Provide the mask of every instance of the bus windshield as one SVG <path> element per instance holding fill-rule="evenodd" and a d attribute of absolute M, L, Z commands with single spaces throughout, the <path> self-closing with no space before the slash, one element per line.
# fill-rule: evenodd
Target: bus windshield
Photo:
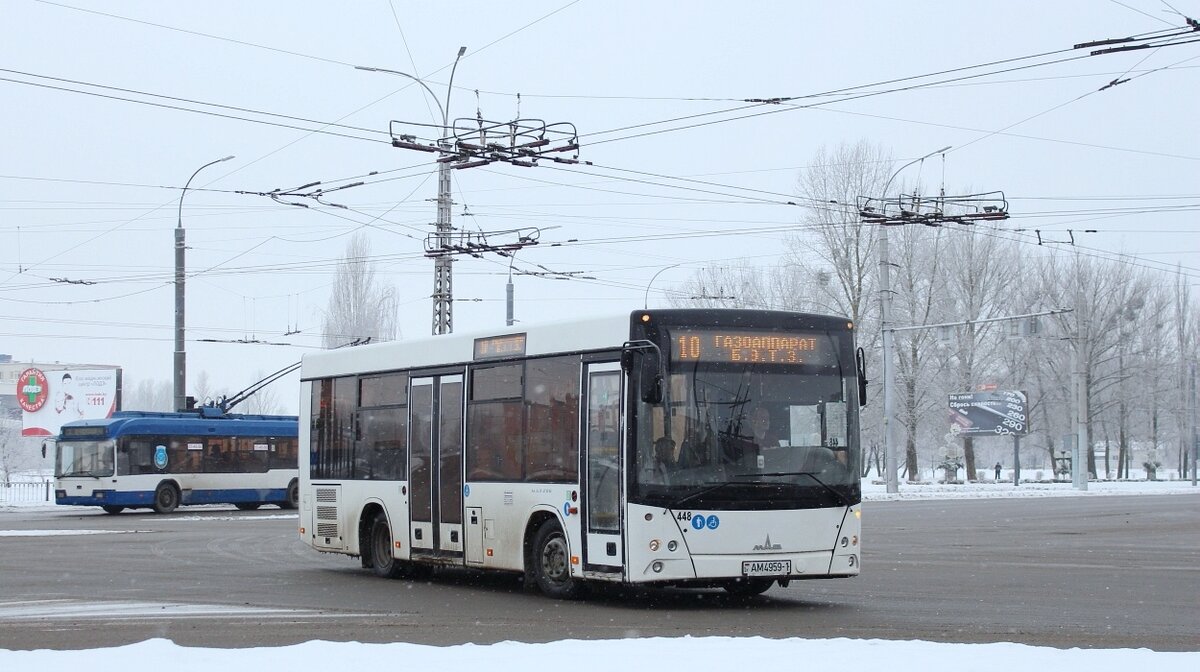
<path fill-rule="evenodd" d="M 56 454 L 55 475 L 60 478 L 81 476 L 90 477 L 108 477 L 114 475 L 114 440 L 61 440 L 57 443 Z"/>
<path fill-rule="evenodd" d="M 679 365 L 669 376 L 663 404 L 641 404 L 638 409 L 631 499 L 672 508 L 715 509 L 772 509 L 847 506 L 860 500 L 858 473 L 860 454 L 857 438 L 857 407 L 855 381 L 834 367 L 798 367 L 696 363 Z M 669 403 L 670 411 L 665 422 L 664 408 Z"/>

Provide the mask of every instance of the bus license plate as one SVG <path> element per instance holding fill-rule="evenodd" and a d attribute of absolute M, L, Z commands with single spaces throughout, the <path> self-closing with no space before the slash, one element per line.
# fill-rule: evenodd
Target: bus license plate
<path fill-rule="evenodd" d="M 742 572 L 744 576 L 762 576 L 787 575 L 791 573 L 791 560 L 773 560 L 771 561 L 743 561 L 742 566 Z"/>

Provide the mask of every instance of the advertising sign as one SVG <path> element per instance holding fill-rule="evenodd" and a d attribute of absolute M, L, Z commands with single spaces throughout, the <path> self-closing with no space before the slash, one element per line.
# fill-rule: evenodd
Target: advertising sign
<path fill-rule="evenodd" d="M 111 416 L 116 409 L 119 369 L 91 369 L 43 371 L 34 367 L 22 372 L 17 382 L 17 399 L 23 413 L 22 436 L 54 436 L 59 434 L 61 426 L 66 422 L 83 419 L 102 419 Z"/>
<path fill-rule="evenodd" d="M 967 435 L 1026 435 L 1028 426 L 1027 418 L 1026 394 L 1021 391 L 993 390 L 989 391 L 955 394 L 949 395 L 949 412 L 952 431 Z"/>

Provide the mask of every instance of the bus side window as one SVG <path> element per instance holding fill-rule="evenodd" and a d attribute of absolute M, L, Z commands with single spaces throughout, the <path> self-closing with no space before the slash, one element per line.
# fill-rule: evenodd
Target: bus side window
<path fill-rule="evenodd" d="M 130 468 L 130 461 L 129 442 L 125 438 L 118 441 L 117 451 L 117 461 L 115 475 L 126 475 L 131 473 Z"/>

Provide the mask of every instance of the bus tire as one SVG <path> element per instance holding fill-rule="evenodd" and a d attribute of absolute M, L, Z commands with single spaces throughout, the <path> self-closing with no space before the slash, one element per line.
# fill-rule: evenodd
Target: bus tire
<path fill-rule="evenodd" d="M 739 597 L 751 597 L 759 595 L 765 592 L 773 585 L 774 580 L 765 578 L 741 578 L 729 581 L 723 585 L 724 590 L 733 595 Z"/>
<path fill-rule="evenodd" d="M 541 592 L 547 596 L 558 599 L 574 599 L 582 593 L 582 582 L 571 576 L 570 551 L 565 535 L 557 520 L 551 519 L 544 522 L 539 528 L 534 538 L 532 564 L 533 578 Z"/>
<path fill-rule="evenodd" d="M 121 513 L 125 508 L 124 506 L 116 505 L 102 505 L 101 509 L 102 508 L 106 513 L 114 515 Z"/>
<path fill-rule="evenodd" d="M 245 511 L 250 511 L 257 510 L 262 504 L 258 502 L 240 502 L 234 504 L 237 509 Z"/>
<path fill-rule="evenodd" d="M 168 514 L 174 511 L 178 506 L 180 502 L 180 495 L 176 486 L 170 482 L 162 482 L 157 487 L 154 494 L 153 509 L 156 513 L 163 514 Z"/>
<path fill-rule="evenodd" d="M 299 501 L 298 481 L 293 479 L 289 484 L 286 490 L 286 498 L 284 502 L 279 503 L 279 509 L 293 509 L 297 508 Z"/>
<path fill-rule="evenodd" d="M 382 511 L 378 511 L 375 516 L 370 527 L 370 549 L 372 569 L 376 575 L 385 578 L 394 579 L 402 576 L 403 570 L 401 563 L 395 559 L 392 551 L 393 541 L 390 528 L 386 514 Z"/>

